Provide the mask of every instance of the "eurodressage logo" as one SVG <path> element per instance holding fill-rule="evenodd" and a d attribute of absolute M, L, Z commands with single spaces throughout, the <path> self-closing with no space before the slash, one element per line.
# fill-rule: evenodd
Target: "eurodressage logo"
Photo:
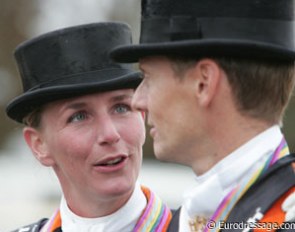
<path fill-rule="evenodd" d="M 221 222 L 209 221 L 206 225 L 208 229 L 227 230 L 232 230 L 236 231 L 236 230 L 244 232 L 248 232 L 251 230 L 255 229 L 259 230 L 263 229 L 265 231 L 270 231 L 282 229 L 290 230 L 294 231 L 295 229 L 295 222 L 289 222 L 281 224 L 280 224 L 276 222 L 259 222 L 263 217 L 264 216 L 261 211 L 261 208 L 257 208 L 255 214 L 246 221 L 248 222 L 233 222 L 219 221 Z"/>
<path fill-rule="evenodd" d="M 256 211 L 256 212 L 253 217 L 251 217 L 247 220 L 247 224 L 251 225 L 252 224 L 256 225 L 254 224 L 256 223 L 263 218 L 264 215 L 261 212 L 261 208 L 257 208 Z M 248 232 L 253 228 L 246 228 L 242 231 L 244 232 Z"/>

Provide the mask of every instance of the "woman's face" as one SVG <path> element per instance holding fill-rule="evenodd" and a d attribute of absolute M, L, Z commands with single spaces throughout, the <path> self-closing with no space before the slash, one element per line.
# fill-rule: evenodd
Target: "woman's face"
<path fill-rule="evenodd" d="M 142 113 L 131 108 L 131 102 L 134 90 L 130 89 L 126 89 L 88 95 L 54 102 L 47 104 L 42 114 L 40 129 L 24 128 L 24 135 L 26 140 L 42 164 L 53 167 L 60 181 L 65 197 L 69 196 L 74 201 L 78 201 L 83 199 L 92 200 L 98 199 L 103 200 L 114 199 L 125 194 L 130 195 L 133 189 L 140 170 L 142 159 L 142 146 L 145 140 L 145 134 L 144 121 Z"/>

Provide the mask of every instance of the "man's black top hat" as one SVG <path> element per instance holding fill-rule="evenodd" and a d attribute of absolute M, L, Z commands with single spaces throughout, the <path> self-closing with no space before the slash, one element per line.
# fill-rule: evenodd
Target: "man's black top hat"
<path fill-rule="evenodd" d="M 131 44 L 131 31 L 128 25 L 114 22 L 109 22 L 105 23 L 96 23 L 71 27 L 54 31 L 29 40 L 19 45 L 15 51 L 15 56 L 22 81 L 24 93 L 12 100 L 8 105 L 6 110 L 9 117 L 21 123 L 23 118 L 36 108 L 46 103 L 56 100 L 97 92 L 128 88 L 133 88 L 137 87 L 141 80 L 140 73 L 133 71 L 129 64 L 118 64 L 112 61 L 109 56 L 110 50 L 119 45 L 126 45 Z"/>
<path fill-rule="evenodd" d="M 294 0 L 185 0 L 181 1 L 173 0 L 142 0 L 142 11 L 140 45 L 134 45 L 120 46 L 111 53 L 112 58 L 121 62 L 135 62 L 144 57 L 159 55 L 201 58 L 205 56 L 243 57 L 263 59 L 290 60 L 294 60 L 295 55 Z"/>

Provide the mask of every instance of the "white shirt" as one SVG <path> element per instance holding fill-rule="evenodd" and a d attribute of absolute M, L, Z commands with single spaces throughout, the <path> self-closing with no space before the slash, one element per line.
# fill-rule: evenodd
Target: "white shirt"
<path fill-rule="evenodd" d="M 62 223 L 62 231 L 65 232 L 129 232 L 133 230 L 142 213 L 146 206 L 147 202 L 146 198 L 140 187 L 137 183 L 135 189 L 131 197 L 125 205 L 117 211 L 110 215 L 102 217 L 96 218 L 85 218 L 78 216 L 71 211 L 68 207 L 63 196 L 60 206 L 60 211 Z"/>
<path fill-rule="evenodd" d="M 186 232 L 190 231 L 188 223 L 189 219 L 196 215 L 203 216 L 210 218 L 216 210 L 223 199 L 236 185 L 246 179 L 262 165 L 264 164 L 269 157 L 279 145 L 283 137 L 279 126 L 273 126 L 255 137 L 220 161 L 212 168 L 203 175 L 195 177 L 196 185 L 191 190 L 184 194 L 184 202 L 181 208 L 180 216 L 179 231 L 182 232 Z"/>

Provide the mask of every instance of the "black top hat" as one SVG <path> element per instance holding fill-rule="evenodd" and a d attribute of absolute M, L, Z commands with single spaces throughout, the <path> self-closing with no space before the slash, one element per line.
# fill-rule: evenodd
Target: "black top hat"
<path fill-rule="evenodd" d="M 96 23 L 71 27 L 51 32 L 22 43 L 16 49 L 15 56 L 22 80 L 24 93 L 17 97 L 9 103 L 6 110 L 9 117 L 21 123 L 26 115 L 38 107 L 46 103 L 56 100 L 96 92 L 127 88 L 135 88 L 141 81 L 140 73 L 133 71 L 129 64 L 118 64 L 113 62 L 109 57 L 109 51 L 116 46 L 121 45 L 131 44 L 131 31 L 128 25 L 120 23 L 110 22 L 106 23 Z"/>
<path fill-rule="evenodd" d="M 295 54 L 294 0 L 185 0 L 181 1 L 173 0 L 142 0 L 142 11 L 140 45 L 133 45 L 121 46 L 114 50 L 111 55 L 116 61 L 127 62 L 136 62 L 142 57 L 158 55 L 185 56 L 191 57 L 218 56 L 244 57 L 261 59 L 294 60 Z"/>

